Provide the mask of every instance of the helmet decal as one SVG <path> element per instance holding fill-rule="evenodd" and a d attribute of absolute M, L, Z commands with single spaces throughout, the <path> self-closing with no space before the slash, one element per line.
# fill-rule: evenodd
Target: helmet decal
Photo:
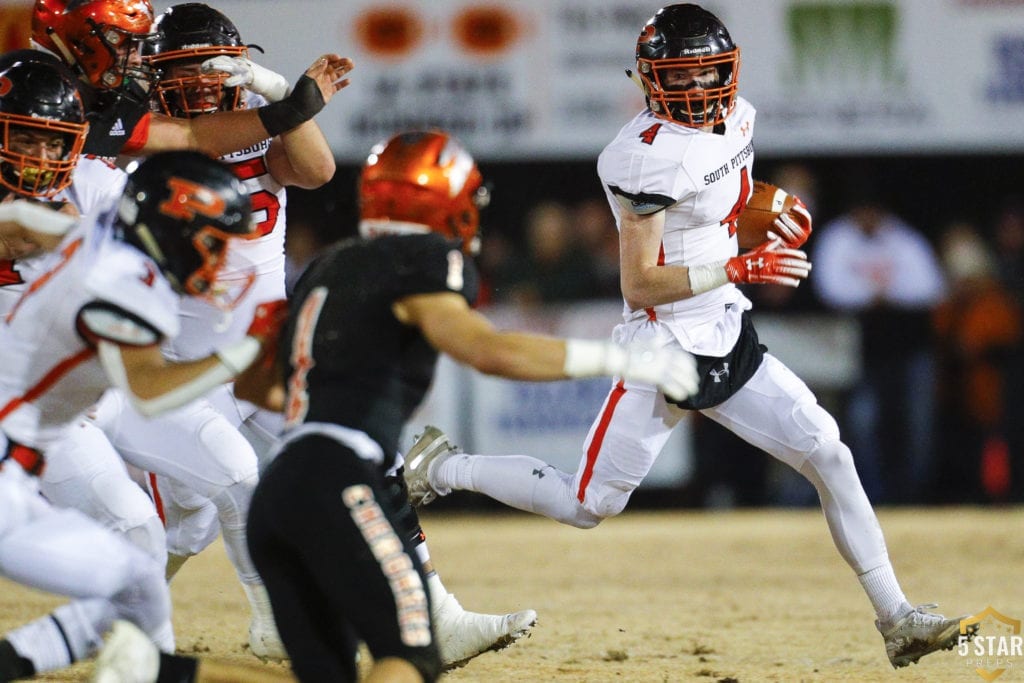
<path fill-rule="evenodd" d="M 195 220 L 197 214 L 212 218 L 220 216 L 225 211 L 226 201 L 213 190 L 198 183 L 183 178 L 172 176 L 167 179 L 169 194 L 166 199 L 159 204 L 159 210 L 167 216 L 188 221 Z"/>

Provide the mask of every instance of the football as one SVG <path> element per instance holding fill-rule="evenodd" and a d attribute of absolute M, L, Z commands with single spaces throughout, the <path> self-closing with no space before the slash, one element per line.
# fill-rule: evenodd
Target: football
<path fill-rule="evenodd" d="M 792 208 L 796 203 L 797 199 L 780 188 L 767 182 L 755 181 L 752 194 L 748 202 L 737 218 L 737 236 L 740 249 L 750 249 L 758 246 L 768 239 L 767 233 L 773 229 L 773 221 L 781 214 Z"/>

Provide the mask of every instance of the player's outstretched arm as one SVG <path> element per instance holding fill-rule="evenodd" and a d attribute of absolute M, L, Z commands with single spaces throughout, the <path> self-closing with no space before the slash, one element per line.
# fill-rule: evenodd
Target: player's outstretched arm
<path fill-rule="evenodd" d="M 165 359 L 161 351 L 158 338 L 143 340 L 141 336 L 152 332 L 150 328 L 138 327 L 135 338 L 149 343 L 134 345 L 112 341 L 124 334 L 126 321 L 108 331 L 102 327 L 109 324 L 109 316 L 83 317 L 82 322 L 99 340 L 97 346 L 99 359 L 112 386 L 123 391 L 138 411 L 145 416 L 157 415 L 181 406 L 205 394 L 218 385 L 230 381 L 258 361 L 273 357 L 273 352 L 286 312 L 284 300 L 259 304 L 245 337 L 204 358 L 187 362 L 172 362 Z"/>
<path fill-rule="evenodd" d="M 77 211 L 60 209 L 34 201 L 23 199 L 0 202 L 0 259 L 14 259 L 23 258 L 39 251 L 47 251 L 55 249 L 68 231 L 76 222 Z"/>
<path fill-rule="evenodd" d="M 347 75 L 353 67 L 352 60 L 332 54 L 321 56 L 298 80 L 291 93 L 281 100 L 256 109 L 222 112 L 186 119 L 180 119 L 153 113 L 148 138 L 141 151 L 146 155 L 161 151 L 184 149 L 198 150 L 217 157 L 243 149 L 291 130 L 312 119 L 336 93 L 348 85 Z"/>
<path fill-rule="evenodd" d="M 462 297 L 453 293 L 433 293 L 406 297 L 393 306 L 399 321 L 418 326 L 431 345 L 458 361 L 486 374 L 527 381 L 547 381 L 596 376 L 615 376 L 656 385 L 672 398 L 682 400 L 697 390 L 698 379 L 694 357 L 678 348 L 641 344 L 622 346 L 603 340 L 566 339 L 513 331 L 499 331 L 481 314 L 471 309 Z"/>

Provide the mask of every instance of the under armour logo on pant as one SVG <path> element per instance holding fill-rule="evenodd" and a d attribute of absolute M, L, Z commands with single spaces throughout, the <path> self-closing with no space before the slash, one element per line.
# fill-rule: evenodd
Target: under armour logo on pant
<path fill-rule="evenodd" d="M 713 379 L 715 383 L 721 383 L 721 378 L 729 375 L 729 362 L 723 362 L 721 370 L 711 369 L 709 372 L 709 374 Z"/>

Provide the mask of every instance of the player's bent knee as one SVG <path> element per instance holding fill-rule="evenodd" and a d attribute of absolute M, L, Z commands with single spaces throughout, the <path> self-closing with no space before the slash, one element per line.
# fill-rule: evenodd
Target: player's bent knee
<path fill-rule="evenodd" d="M 616 516 L 624 510 L 635 488 L 632 484 L 625 482 L 608 481 L 596 492 L 588 489 L 584 500 L 581 505 L 584 518 L 589 524 L 580 528 L 593 528 L 605 519 Z"/>
<path fill-rule="evenodd" d="M 134 570 L 131 579 L 123 589 L 113 597 L 112 601 L 117 609 L 120 617 L 131 621 L 148 633 L 153 632 L 171 618 L 171 602 L 162 567 L 155 561 L 147 557 L 143 560 L 140 555 L 139 560 L 133 563 Z"/>
<path fill-rule="evenodd" d="M 809 465 L 823 475 L 834 474 L 846 470 L 851 470 L 855 472 L 855 466 L 852 454 L 849 448 L 837 439 L 822 442 L 808 457 L 805 466 Z"/>
<path fill-rule="evenodd" d="M 125 529 L 123 533 L 126 539 L 162 565 L 166 561 L 167 549 L 167 536 L 159 517 L 154 516 L 135 526 Z"/>

